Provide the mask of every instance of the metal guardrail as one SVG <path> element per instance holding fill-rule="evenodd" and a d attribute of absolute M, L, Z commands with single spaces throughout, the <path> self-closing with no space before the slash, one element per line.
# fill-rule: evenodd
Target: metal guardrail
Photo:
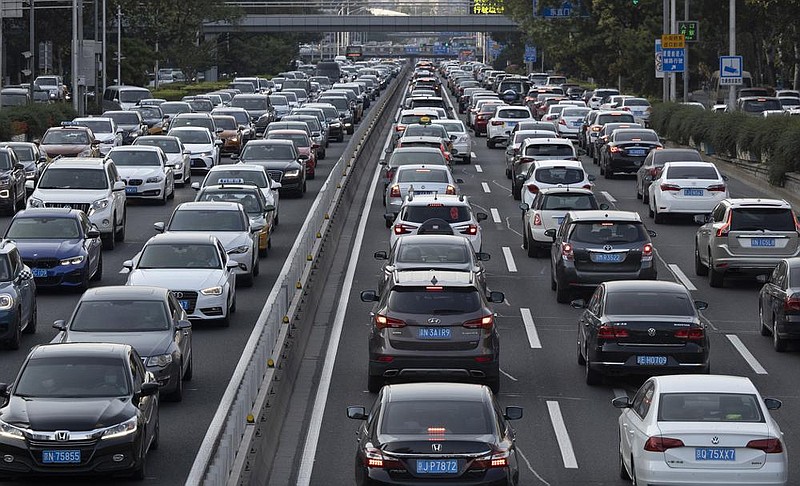
<path fill-rule="evenodd" d="M 359 141 L 348 148 L 335 164 L 313 203 L 275 283 L 258 318 L 207 431 L 186 481 L 186 486 L 219 485 L 229 483 L 231 471 L 241 470 L 247 446 L 254 436 L 256 419 L 260 411 L 255 405 L 262 402 L 271 387 L 276 368 L 280 366 L 282 351 L 291 323 L 298 309 L 306 283 L 311 273 L 333 213 L 350 175 L 352 161 L 357 158 L 366 139 L 370 135 L 386 105 L 391 99 L 405 71 L 401 71 L 375 108 L 368 113 L 370 123 L 363 123 L 352 139 Z"/>

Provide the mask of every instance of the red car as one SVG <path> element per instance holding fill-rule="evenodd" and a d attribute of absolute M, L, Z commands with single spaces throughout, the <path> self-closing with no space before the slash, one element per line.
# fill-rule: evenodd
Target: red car
<path fill-rule="evenodd" d="M 495 104 L 485 104 L 476 114 L 473 129 L 476 136 L 486 135 L 487 131 L 488 120 L 494 116 L 498 108 L 503 105 Z"/>
<path fill-rule="evenodd" d="M 306 132 L 299 130 L 282 129 L 268 132 L 265 139 L 291 140 L 294 144 L 297 151 L 301 158 L 306 158 L 306 173 L 308 179 L 315 179 L 315 170 L 317 163 L 317 150 L 320 146 L 312 142 L 310 138 Z"/>

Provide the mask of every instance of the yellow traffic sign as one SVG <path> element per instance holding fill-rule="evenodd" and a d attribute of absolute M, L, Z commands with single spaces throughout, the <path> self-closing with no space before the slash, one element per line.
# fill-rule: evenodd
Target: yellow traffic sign
<path fill-rule="evenodd" d="M 662 34 L 662 48 L 667 49 L 681 49 L 685 48 L 685 35 L 679 34 Z"/>

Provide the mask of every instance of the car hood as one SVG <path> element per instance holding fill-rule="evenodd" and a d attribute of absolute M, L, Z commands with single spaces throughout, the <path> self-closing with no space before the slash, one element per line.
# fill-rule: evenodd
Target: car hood
<path fill-rule="evenodd" d="M 198 144 L 190 143 L 184 143 L 184 147 L 192 153 L 192 154 L 208 152 L 213 152 L 213 145 L 208 143 L 202 143 Z"/>
<path fill-rule="evenodd" d="M 125 166 L 121 167 L 117 167 L 120 177 L 124 179 L 135 178 L 145 179 L 152 176 L 163 175 L 163 171 L 160 167 L 146 166 L 142 166 L 138 167 L 134 166 Z"/>
<path fill-rule="evenodd" d="M 175 164 L 182 163 L 183 161 L 183 154 L 177 153 L 169 153 L 171 154 L 166 154 L 168 162 L 168 164 Z"/>
<path fill-rule="evenodd" d="M 115 141 L 116 135 L 112 133 L 99 133 L 95 132 L 95 138 L 103 143 L 112 143 Z"/>
<path fill-rule="evenodd" d="M 140 124 L 118 124 L 117 127 L 122 129 L 126 131 L 129 131 L 136 130 L 140 128 Z"/>
<path fill-rule="evenodd" d="M 197 290 L 220 285 L 222 282 L 222 269 L 135 269 L 128 275 L 127 285 L 138 285 L 164 287 L 173 290 Z"/>
<path fill-rule="evenodd" d="M 135 348 L 141 357 L 147 357 L 169 353 L 169 348 L 172 342 L 171 331 L 125 332 L 84 332 L 68 331 L 58 342 L 64 343 L 75 342 L 95 342 L 127 344 Z"/>
<path fill-rule="evenodd" d="M 93 189 L 39 189 L 37 188 L 31 196 L 47 202 L 82 203 L 90 203 L 99 199 L 107 198 L 110 192 L 106 189 L 99 190 Z"/>
<path fill-rule="evenodd" d="M 58 240 L 50 239 L 17 239 L 16 244 L 23 259 L 66 258 L 81 255 L 84 253 L 83 245 L 84 239 L 78 239 Z"/>
<path fill-rule="evenodd" d="M 203 236 L 210 234 L 214 235 L 223 245 L 223 247 L 227 250 L 243 245 L 251 244 L 252 240 L 247 232 L 229 231 L 208 232 L 192 231 L 167 231 L 170 233 L 184 235 L 188 236 L 192 235 Z"/>
<path fill-rule="evenodd" d="M 90 149 L 90 145 L 81 145 L 67 144 L 63 145 L 57 144 L 45 145 L 40 146 L 44 153 L 51 157 L 56 155 L 75 156 Z"/>
<path fill-rule="evenodd" d="M 0 413 L 0 419 L 8 423 L 21 427 L 37 431 L 53 431 L 57 430 L 86 431 L 118 424 L 135 415 L 134 408 L 129 398 L 37 398 L 33 399 L 13 396 L 8 404 Z"/>

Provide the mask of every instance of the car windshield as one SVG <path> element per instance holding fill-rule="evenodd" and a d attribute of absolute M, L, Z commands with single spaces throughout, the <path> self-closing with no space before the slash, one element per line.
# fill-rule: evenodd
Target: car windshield
<path fill-rule="evenodd" d="M 276 133 L 272 132 L 268 133 L 266 139 L 275 140 L 288 140 L 292 141 L 296 148 L 306 148 L 312 146 L 306 134 L 280 133 Z"/>
<path fill-rule="evenodd" d="M 396 256 L 396 262 L 405 263 L 428 263 L 432 264 L 441 263 L 461 263 L 463 264 L 471 262 L 466 246 L 464 245 L 425 243 L 426 244 L 415 243 L 411 244 L 401 244 Z"/>
<path fill-rule="evenodd" d="M 388 166 L 394 167 L 412 164 L 429 164 L 444 165 L 445 161 L 443 156 L 440 151 L 427 151 L 423 152 L 411 151 L 395 151 L 392 155 Z"/>
<path fill-rule="evenodd" d="M 449 206 L 439 203 L 431 203 L 425 206 L 417 205 L 408 205 L 403 212 L 402 220 L 414 223 L 422 223 L 433 218 L 441 219 L 450 223 L 458 223 L 470 221 L 471 217 L 469 209 L 465 206 L 460 205 L 456 206 Z"/>
<path fill-rule="evenodd" d="M 96 134 L 101 133 L 112 133 L 112 123 L 107 120 L 82 120 L 74 123 L 88 128 L 92 130 L 92 132 Z"/>
<path fill-rule="evenodd" d="M 162 118 L 162 112 L 160 108 L 152 106 L 137 106 L 131 110 L 139 113 L 143 119 Z"/>
<path fill-rule="evenodd" d="M 135 103 L 143 99 L 152 98 L 152 94 L 146 90 L 121 90 L 119 93 L 119 101 L 126 103 Z"/>
<path fill-rule="evenodd" d="M 161 159 L 159 155 L 156 151 L 148 150 L 140 150 L 136 151 L 130 150 L 114 150 L 108 155 L 114 162 L 117 167 L 134 166 L 140 166 L 157 167 L 161 166 Z"/>
<path fill-rule="evenodd" d="M 779 100 L 775 99 L 758 99 L 756 100 L 745 100 L 743 103 L 742 108 L 744 112 L 759 113 L 768 110 L 781 110 L 782 108 Z"/>
<path fill-rule="evenodd" d="M 271 95 L 270 94 L 269 99 L 272 105 L 277 106 L 288 106 L 288 99 L 286 96 L 282 95 Z"/>
<path fill-rule="evenodd" d="M 647 100 L 641 99 L 626 99 L 622 102 L 623 106 L 638 106 L 636 107 L 650 106 L 650 104 Z"/>
<path fill-rule="evenodd" d="M 230 210 L 202 209 L 184 209 L 175 211 L 169 223 L 168 231 L 189 231 L 224 232 L 231 231 L 240 232 L 248 230 L 245 222 L 238 211 Z"/>
<path fill-rule="evenodd" d="M 187 101 L 194 111 L 199 112 L 209 112 L 213 109 L 214 105 L 210 100 L 206 99 L 195 99 L 197 98 Z"/>
<path fill-rule="evenodd" d="M 429 136 L 443 138 L 447 138 L 447 132 L 443 127 L 436 125 L 425 125 L 418 124 L 407 126 L 403 136 Z"/>
<path fill-rule="evenodd" d="M 0 106 L 21 106 L 27 104 L 28 100 L 28 95 L 23 93 L 2 93 L 0 96 Z"/>
<path fill-rule="evenodd" d="M 183 144 L 206 144 L 210 145 L 212 142 L 210 132 L 207 130 L 172 130 L 168 133 L 180 139 Z"/>
<path fill-rule="evenodd" d="M 689 295 L 685 293 L 669 292 L 634 291 L 614 291 L 607 294 L 605 301 L 605 307 L 604 311 L 606 315 L 630 315 L 653 316 L 695 316 L 695 312 L 693 303 Z"/>
<path fill-rule="evenodd" d="M 625 113 L 618 114 L 599 114 L 595 123 L 601 125 L 614 122 L 618 123 L 622 123 L 627 122 L 632 123 L 635 121 L 633 115 Z"/>
<path fill-rule="evenodd" d="M 103 300 L 101 301 L 84 301 L 80 303 L 68 326 L 71 331 L 89 332 L 139 332 L 162 331 L 170 329 L 170 322 L 163 302 L 159 300 Z M 107 317 L 114 316 L 113 320 Z"/>
<path fill-rule="evenodd" d="M 403 183 L 415 182 L 442 183 L 448 183 L 449 181 L 446 170 L 421 168 L 413 169 L 399 171 L 397 181 Z"/>
<path fill-rule="evenodd" d="M 217 190 L 208 190 L 203 192 L 198 196 L 197 201 L 223 201 L 236 202 L 241 203 L 247 213 L 263 215 L 264 211 L 261 202 L 255 194 L 249 191 Z M 231 210 L 227 212 L 233 213 Z"/>
<path fill-rule="evenodd" d="M 535 170 L 535 180 L 538 182 L 548 184 L 574 184 L 582 182 L 585 176 L 583 169 L 567 167 L 542 167 Z"/>
<path fill-rule="evenodd" d="M 796 232 L 793 214 L 790 209 L 782 208 L 737 208 L 732 210 L 733 212 L 730 229 L 732 231 L 747 231 L 760 230 L 773 231 Z"/>
<path fill-rule="evenodd" d="M 162 137 L 156 138 L 140 138 L 136 140 L 135 145 L 159 147 L 166 153 L 180 153 L 181 149 L 178 141 L 170 138 Z"/>
<path fill-rule="evenodd" d="M 397 313 L 410 314 L 439 315 L 473 313 L 479 311 L 482 307 L 481 297 L 475 288 L 447 288 L 443 290 L 439 286 L 434 290 L 427 290 L 423 288 L 395 288 L 390 292 L 387 302 L 387 306 L 390 311 Z"/>
<path fill-rule="evenodd" d="M 53 239 L 58 240 L 73 239 L 77 239 L 81 237 L 81 232 L 77 221 L 71 218 L 29 217 L 23 218 L 15 218 L 12 222 L 7 231 L 5 237 L 11 239 L 17 240 L 32 239 Z"/>
<path fill-rule="evenodd" d="M 526 92 L 529 88 L 527 84 L 522 82 L 516 81 L 504 81 L 500 83 L 498 91 L 502 92 L 506 90 L 512 90 L 518 93 L 522 93 Z"/>
<path fill-rule="evenodd" d="M 614 132 L 614 141 L 619 142 L 637 141 L 656 142 L 660 141 L 656 133 L 650 131 L 634 132 Z"/>
<path fill-rule="evenodd" d="M 387 404 L 380 421 L 380 433 L 394 436 L 399 435 L 409 435 L 427 437 L 437 435 L 444 438 L 450 435 L 491 435 L 495 433 L 491 408 L 480 401 L 432 400 L 408 400 L 406 401 L 394 401 Z"/>
<path fill-rule="evenodd" d="M 215 245 L 211 244 L 151 244 L 144 247 L 138 263 L 137 269 L 181 269 L 185 268 L 216 269 L 221 268 L 221 262 Z"/>
<path fill-rule="evenodd" d="M 525 156 L 542 158 L 547 157 L 574 157 L 575 155 L 574 149 L 571 145 L 565 144 L 534 143 L 536 144 L 531 144 L 525 147 Z"/>
<path fill-rule="evenodd" d="M 42 175 L 38 185 L 36 189 L 76 189 L 95 190 L 108 189 L 108 182 L 105 171 L 100 169 L 60 168 L 50 166 Z"/>
<path fill-rule="evenodd" d="M 658 421 L 665 422 L 764 422 L 758 398 L 753 394 L 723 393 L 662 393 L 659 398 Z"/>
<path fill-rule="evenodd" d="M 696 179 L 717 180 L 720 178 L 715 168 L 710 166 L 672 166 L 668 168 L 665 178 L 670 179 Z"/>
<path fill-rule="evenodd" d="M 58 129 L 54 129 L 46 132 L 41 142 L 42 144 L 49 145 L 89 145 L 89 138 L 87 133 L 82 130 Z"/>
<path fill-rule="evenodd" d="M 569 240 L 584 243 L 602 245 L 610 243 L 632 243 L 646 240 L 643 225 L 640 223 L 618 222 L 607 222 L 579 222 L 572 225 L 570 229 Z"/>
<path fill-rule="evenodd" d="M 410 101 L 410 108 L 431 107 L 440 107 L 444 108 L 444 104 L 443 100 L 439 99 L 431 98 L 417 98 Z"/>
<path fill-rule="evenodd" d="M 188 113 L 192 111 L 191 106 L 186 103 L 182 102 L 177 102 L 171 103 L 167 102 L 160 105 L 163 114 L 168 115 L 173 115 L 181 113 Z"/>
<path fill-rule="evenodd" d="M 325 98 L 320 101 L 333 105 L 337 110 L 342 111 L 347 111 L 349 108 L 349 103 L 347 99 L 343 97 L 334 97 L 330 98 Z"/>
<path fill-rule="evenodd" d="M 663 166 L 666 162 L 696 161 L 700 162 L 703 161 L 699 152 L 693 150 L 681 151 L 660 150 L 652 152 L 653 160 L 654 165 Z"/>
<path fill-rule="evenodd" d="M 245 184 L 254 185 L 261 188 L 267 188 L 267 180 L 265 175 L 262 171 L 248 170 L 232 170 L 214 171 L 209 173 L 204 185 L 235 184 Z"/>
<path fill-rule="evenodd" d="M 219 113 L 215 112 L 213 113 L 215 114 L 231 116 L 235 118 L 237 125 L 241 125 L 246 126 L 250 123 L 251 119 L 249 115 L 246 111 L 220 111 Z"/>
<path fill-rule="evenodd" d="M 29 360 L 21 372 L 14 391 L 15 396 L 27 398 L 84 398 L 125 396 L 130 395 L 129 371 L 123 359 L 118 357 L 76 356 L 35 357 Z"/>
<path fill-rule="evenodd" d="M 216 127 L 225 130 L 237 130 L 238 128 L 236 121 L 233 117 L 222 116 L 216 117 L 215 115 L 214 120 Z"/>
<path fill-rule="evenodd" d="M 194 126 L 206 128 L 212 131 L 215 127 L 212 119 L 207 118 L 203 117 L 202 118 L 198 118 L 191 116 L 178 116 L 171 121 L 170 127 L 175 128 L 189 126 Z"/>
<path fill-rule="evenodd" d="M 247 110 L 268 110 L 268 101 L 266 97 L 239 97 L 237 96 L 231 101 L 230 106 L 243 108 Z"/>
<path fill-rule="evenodd" d="M 11 158 L 9 152 L 1 150 L 0 151 L 0 170 L 9 170 L 12 168 L 11 163 Z"/>
<path fill-rule="evenodd" d="M 255 160 L 292 160 L 295 158 L 293 146 L 286 144 L 262 144 L 248 143 L 243 150 L 240 159 L 245 162 Z"/>
<path fill-rule="evenodd" d="M 120 112 L 104 114 L 103 116 L 106 116 L 114 120 L 116 124 L 121 125 L 132 125 L 139 124 L 140 122 L 136 112 L 131 111 L 127 112 Z"/>
<path fill-rule="evenodd" d="M 590 194 L 560 193 L 558 194 L 548 194 L 544 196 L 541 208 L 543 210 L 559 210 L 563 211 L 574 210 L 582 210 L 599 209 L 594 195 Z"/>

